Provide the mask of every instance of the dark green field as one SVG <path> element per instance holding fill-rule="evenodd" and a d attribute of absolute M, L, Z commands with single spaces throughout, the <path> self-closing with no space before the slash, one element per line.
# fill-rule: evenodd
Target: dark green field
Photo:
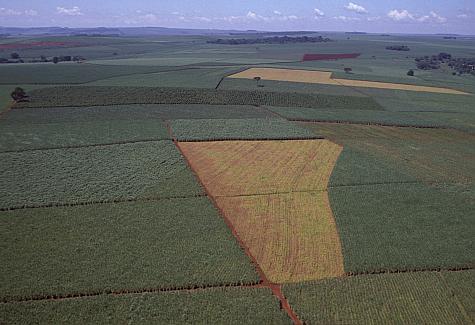
<path fill-rule="evenodd" d="M 0 43 L 39 41 L 75 41 L 75 46 L 16 49 L 26 61 L 42 56 L 68 55 L 85 57 L 83 62 L 0 64 L 0 324 L 102 324 L 106 323 L 215 324 L 474 324 L 475 211 L 475 78 L 473 74 L 454 75 L 448 65 L 438 70 L 417 70 L 414 57 L 447 52 L 462 58 L 475 57 L 475 38 L 445 39 L 441 36 L 392 36 L 333 33 L 321 33 L 334 41 L 321 43 L 223 45 L 206 43 L 214 36 L 95 36 L 1 38 Z M 220 210 L 177 145 L 177 141 L 281 140 L 325 138 L 342 147 L 326 190 L 340 241 L 344 272 L 338 277 L 295 283 L 270 283 L 224 213 Z M 329 71 L 337 78 L 451 88 L 469 93 L 460 95 L 278 81 L 226 78 L 249 67 L 261 67 Z M 355 53 L 362 53 L 358 58 L 329 61 L 300 61 L 305 53 Z M 9 95 L 15 87 L 22 87 L 30 97 L 28 102 L 13 103 Z M 386 45 L 409 44 L 411 52 L 387 51 Z M 11 50 L 0 49 L 0 57 L 9 57 Z M 308 158 L 311 163 L 320 163 L 319 155 Z M 264 230 L 255 227 L 255 239 Z M 415 76 L 407 76 L 408 69 L 414 69 Z M 352 67 L 352 73 L 344 73 L 344 67 Z M 232 37 L 261 37 L 251 34 Z"/>

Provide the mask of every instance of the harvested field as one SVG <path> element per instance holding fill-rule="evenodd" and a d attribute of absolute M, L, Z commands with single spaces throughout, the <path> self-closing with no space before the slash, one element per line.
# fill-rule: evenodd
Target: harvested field
<path fill-rule="evenodd" d="M 328 192 L 310 192 L 269 195 L 242 196 L 232 197 L 219 197 L 215 200 L 226 216 L 230 219 L 238 234 L 249 248 L 251 253 L 256 259 L 269 280 L 275 283 L 281 283 L 294 282 L 340 276 L 344 274 L 342 253 L 338 234 L 328 199 Z"/>
<path fill-rule="evenodd" d="M 328 181 L 342 147 L 326 140 L 294 140 L 290 141 L 229 141 L 207 142 L 180 142 L 179 146 L 191 163 L 192 168 L 197 172 L 204 185 L 213 196 L 224 196 L 268 194 L 309 191 L 324 191 L 327 187 Z"/>
<path fill-rule="evenodd" d="M 276 283 L 293 282 L 343 275 L 343 259 L 338 235 L 328 200 L 326 189 L 330 175 L 342 148 L 326 140 L 297 140 L 295 141 L 237 141 L 215 142 L 182 142 L 178 144 L 198 176 L 247 247 L 270 281 Z"/>
<path fill-rule="evenodd" d="M 260 68 L 251 68 L 244 71 L 228 76 L 228 78 L 237 78 L 252 79 L 256 77 L 260 77 L 265 80 L 287 81 L 291 82 L 316 83 L 354 87 L 373 88 L 412 91 L 425 92 L 468 95 L 468 93 L 452 89 L 446 88 L 422 86 L 402 84 L 378 82 L 357 80 L 341 79 L 334 79 L 331 72 L 290 69 Z"/>
<path fill-rule="evenodd" d="M 357 58 L 362 54 L 360 53 L 349 53 L 345 54 L 305 54 L 303 58 L 303 61 L 311 61 L 328 60 L 349 59 Z"/>

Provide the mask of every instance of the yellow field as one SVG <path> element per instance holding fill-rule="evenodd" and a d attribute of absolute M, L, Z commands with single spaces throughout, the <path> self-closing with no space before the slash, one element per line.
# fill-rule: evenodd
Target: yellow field
<path fill-rule="evenodd" d="M 215 199 L 224 213 L 232 222 L 237 232 L 259 264 L 269 280 L 275 283 L 295 282 L 341 276 L 344 272 L 340 241 L 329 204 L 328 192 L 311 192 L 270 195 L 262 195 L 235 197 L 223 197 Z"/>
<path fill-rule="evenodd" d="M 446 88 L 432 87 L 402 84 L 366 81 L 343 79 L 332 78 L 332 72 L 289 69 L 261 68 L 251 68 L 244 71 L 228 76 L 229 78 L 252 79 L 256 77 L 260 77 L 264 80 L 286 81 L 293 82 L 324 84 L 354 87 L 372 88 L 398 90 L 439 93 L 452 94 L 468 94 L 461 91 Z"/>
<path fill-rule="evenodd" d="M 215 196 L 249 195 L 254 194 L 267 194 L 297 191 L 325 190 L 334 165 L 343 147 L 326 140 L 293 140 L 291 141 L 227 141 L 205 142 L 182 142 L 178 144 L 191 162 L 192 166 L 198 173 L 206 188 Z"/>
<path fill-rule="evenodd" d="M 328 198 L 327 188 L 330 175 L 343 148 L 327 140 L 293 140 L 291 141 L 228 141 L 206 142 L 182 142 L 178 144 L 196 173 L 226 217 L 230 220 L 239 236 L 248 248 L 270 281 L 275 283 L 294 282 L 339 276 L 344 273 L 341 246 Z"/>

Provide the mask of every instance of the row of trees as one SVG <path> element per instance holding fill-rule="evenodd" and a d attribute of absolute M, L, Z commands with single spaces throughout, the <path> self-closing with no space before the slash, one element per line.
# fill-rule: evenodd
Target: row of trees
<path fill-rule="evenodd" d="M 31 59 L 27 60 L 26 62 L 32 63 L 49 62 L 56 64 L 60 62 L 80 62 L 85 60 L 85 58 L 81 56 L 73 56 L 69 55 L 63 56 L 57 56 L 51 57 L 49 58 L 43 55 L 42 54 L 39 58 Z M 10 54 L 10 59 L 6 58 L 0 58 L 0 63 L 23 63 L 26 61 L 17 53 L 15 52 Z"/>
<path fill-rule="evenodd" d="M 276 36 L 274 37 L 254 38 L 230 39 L 224 39 L 210 40 L 206 43 L 215 44 L 233 45 L 250 44 L 277 44 L 300 43 L 311 43 L 328 42 L 332 41 L 331 39 L 322 37 L 323 36 L 313 37 L 306 36 L 294 37 L 285 36 L 281 37 Z"/>

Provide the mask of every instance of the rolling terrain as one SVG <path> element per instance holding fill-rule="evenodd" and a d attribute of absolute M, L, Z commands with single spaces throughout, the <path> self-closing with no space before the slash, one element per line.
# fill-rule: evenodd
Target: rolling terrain
<path fill-rule="evenodd" d="M 475 322 L 475 226 L 475 75 L 454 73 L 448 65 L 436 70 L 418 70 L 414 58 L 448 51 L 454 57 L 475 57 L 475 38 L 445 39 L 441 36 L 351 35 L 336 33 L 314 33 L 333 40 L 321 43 L 227 45 L 208 43 L 216 36 L 199 34 L 133 36 L 131 29 L 119 36 L 29 36 L 0 38 L 0 57 L 9 57 L 13 50 L 27 62 L 0 64 L 0 324 L 102 323 L 333 324 L 470 324 Z M 78 62 L 29 62 L 42 56 L 82 56 Z M 29 100 L 14 103 L 9 96 L 15 87 L 24 88 Z M 385 48 L 395 44 L 409 44 L 410 52 L 389 51 Z M 263 37 L 250 31 L 238 37 Z M 234 38 L 222 30 L 220 38 Z"/>

